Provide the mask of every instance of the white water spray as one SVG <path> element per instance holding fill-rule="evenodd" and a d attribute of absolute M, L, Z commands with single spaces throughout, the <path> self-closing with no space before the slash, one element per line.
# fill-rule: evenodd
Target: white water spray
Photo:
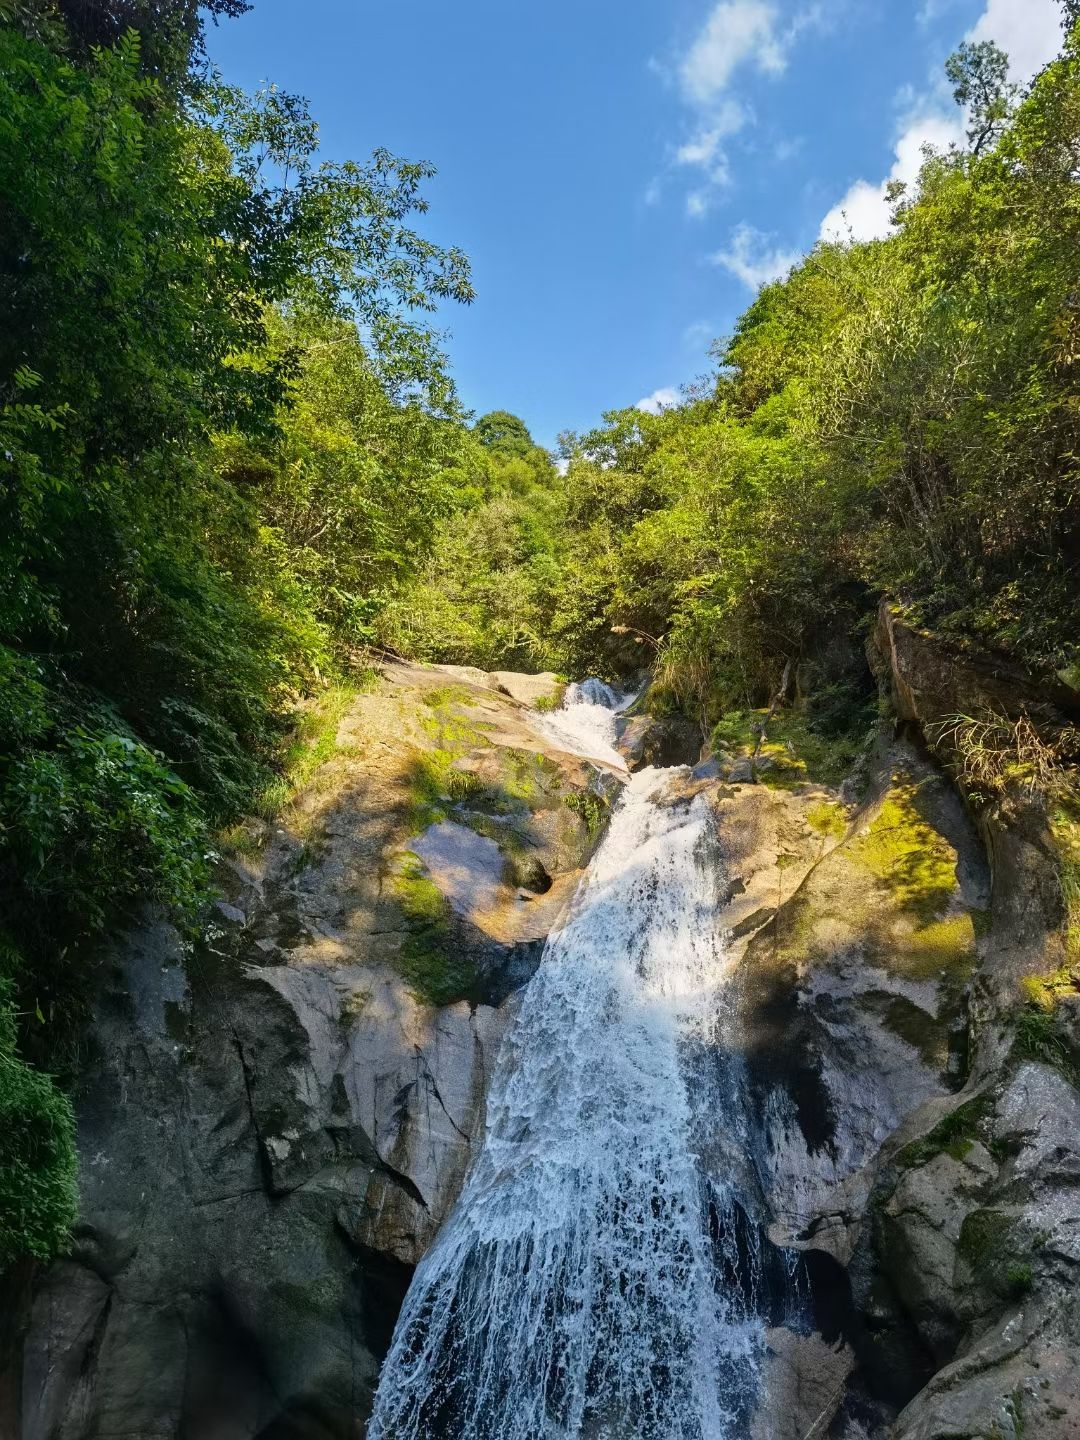
<path fill-rule="evenodd" d="M 368 1435 L 377 1440 L 728 1440 L 755 1389 L 761 1327 L 717 1261 L 716 1194 L 699 1171 L 694 1136 L 717 1093 L 700 1068 L 724 1004 L 725 952 L 716 926 L 717 864 L 710 809 L 704 799 L 664 801 L 673 773 L 647 769 L 631 778 L 563 929 L 551 938 L 498 1058 L 490 1090 L 485 1139 L 457 1206 L 415 1274 L 385 1363 Z M 614 713 L 583 689 L 574 709 Z M 581 724 L 580 742 L 598 747 L 604 739 Z"/>
<path fill-rule="evenodd" d="M 562 708 L 549 715 L 537 717 L 536 724 L 545 736 L 566 751 L 607 764 L 621 771 L 627 769 L 625 759 L 616 749 L 618 715 L 636 699 L 636 692 L 621 693 L 597 679 L 592 678 L 567 686 Z"/>

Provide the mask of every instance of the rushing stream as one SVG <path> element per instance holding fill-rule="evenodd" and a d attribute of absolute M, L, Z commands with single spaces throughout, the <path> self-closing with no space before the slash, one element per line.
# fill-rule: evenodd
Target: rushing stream
<path fill-rule="evenodd" d="M 369 1433 L 373 1440 L 593 1440 L 734 1440 L 743 1435 L 756 1393 L 763 1331 L 744 1254 L 735 1255 L 735 1179 L 716 1179 L 717 1135 L 740 1133 L 739 1084 L 717 1059 L 725 1016 L 726 955 L 716 920 L 722 878 L 709 805 L 671 792 L 687 772 L 649 769 L 632 776 L 563 927 L 552 936 L 501 1051 L 490 1088 L 485 1138 L 456 1208 L 414 1276 L 384 1368 Z M 610 759 L 616 697 L 603 686 L 573 687 L 564 710 L 544 723 L 577 752 Z"/>

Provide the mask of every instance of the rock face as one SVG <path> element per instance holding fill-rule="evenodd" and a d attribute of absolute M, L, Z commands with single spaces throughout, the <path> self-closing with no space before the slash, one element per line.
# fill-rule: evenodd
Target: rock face
<path fill-rule="evenodd" d="M 558 694 L 556 679 L 394 665 L 342 720 L 338 753 L 275 830 L 252 822 L 226 865 L 213 922 L 197 944 L 153 917 L 116 950 L 107 969 L 78 1100 L 83 1210 L 72 1253 L 33 1286 L 19 1372 L 0 1379 L 18 1440 L 360 1440 L 404 1288 L 458 1193 L 483 1116 L 487 1078 L 520 989 L 575 889 L 620 783 L 602 767 L 556 751 L 533 730 L 523 704 Z M 971 813 L 922 742 L 948 716 L 1023 702 L 1068 715 L 1069 696 L 943 647 L 883 609 L 871 659 L 900 723 L 884 727 L 853 778 L 837 789 L 809 782 L 804 769 L 700 762 L 672 787 L 672 804 L 704 793 L 715 812 L 722 853 L 733 1004 L 718 1021 L 744 1103 L 745 1123 L 701 1158 L 747 1198 L 738 1248 L 755 1255 L 766 1302 L 765 1402 L 746 1424 L 754 1440 L 1078 1440 L 1080 1415 L 1080 991 L 1067 985 L 1055 1010 L 1018 1032 L 1019 979 L 1066 965 L 1061 886 L 1046 813 L 1018 789 Z M 630 716 L 619 744 L 630 766 L 697 762 L 701 736 L 691 723 Z"/>
<path fill-rule="evenodd" d="M 934 1359 L 948 1362 L 900 1415 L 895 1434 L 902 1440 L 934 1440 L 953 1435 L 1071 1437 L 1080 1434 L 1080 1208 L 1080 1095 L 1067 1078 L 1045 1064 L 1025 1062 L 958 1108 L 927 1137 L 899 1152 L 895 1169 L 883 1176 L 876 1216 L 876 1239 L 886 1272 Z"/>
<path fill-rule="evenodd" d="M 861 801 L 844 805 L 835 789 L 764 772 L 762 783 L 732 783 L 700 765 L 685 784 L 709 797 L 715 811 L 728 896 L 720 922 L 729 929 L 735 1010 L 724 1040 L 742 1059 L 746 1129 L 710 1161 L 719 1176 L 734 1174 L 763 1247 L 776 1255 L 781 1287 L 795 1274 L 797 1303 L 788 1295 L 767 1338 L 763 1407 L 752 1421 L 753 1440 L 833 1434 L 842 1414 L 883 1416 L 859 1367 L 863 1323 L 852 1305 L 847 1269 L 858 1256 L 882 1146 L 927 1100 L 945 1104 L 959 1085 L 966 988 L 976 964 L 976 931 L 989 903 L 990 881 L 978 836 L 949 785 L 921 751 L 906 741 L 882 738 L 871 760 Z"/>
<path fill-rule="evenodd" d="M 631 715 L 621 722 L 617 748 L 626 759 L 629 770 L 634 771 L 650 766 L 664 767 L 696 764 L 701 752 L 703 740 L 700 726 L 685 716 L 677 714 L 669 716 Z"/>
<path fill-rule="evenodd" d="M 153 916 L 117 948 L 107 964 L 78 1102 L 82 1206 L 71 1255 L 38 1279 L 23 1341 L 21 1373 L 6 1384 L 21 1395 L 20 1440 L 75 1440 L 124 1435 L 146 1440 L 292 1440 L 362 1435 L 378 1370 L 408 1278 L 457 1195 L 482 1118 L 487 1079 L 518 986 L 529 976 L 592 848 L 617 781 L 538 738 L 516 694 L 534 695 L 533 678 L 390 665 L 375 692 L 358 698 L 340 724 L 338 753 L 275 830 L 251 824 L 222 872 L 222 893 L 204 937 L 193 945 Z"/>
<path fill-rule="evenodd" d="M 921 741 L 943 718 L 993 705 L 1007 715 L 1019 696 L 1052 714 L 1061 697 L 945 650 L 883 610 L 873 660 L 901 723 L 863 763 L 859 787 L 815 787 L 760 768 L 760 784 L 730 764 L 699 764 L 687 784 L 711 795 L 726 856 L 727 906 L 739 1012 L 729 1034 L 744 1056 L 748 1103 L 747 1130 L 716 1163 L 737 1166 L 739 1190 L 760 1200 L 749 1218 L 793 1264 L 808 1308 L 768 1331 L 762 1410 L 753 1418 L 753 1436 L 833 1436 L 835 1440 L 1075 1440 L 1080 1434 L 1080 1092 L 1080 998 L 1065 985 L 1053 1015 L 1035 1016 L 1033 1038 L 1017 1031 L 1021 977 L 1057 971 L 1065 959 L 1060 881 L 1046 814 L 1029 794 L 1017 790 L 978 810 L 976 822 Z"/>

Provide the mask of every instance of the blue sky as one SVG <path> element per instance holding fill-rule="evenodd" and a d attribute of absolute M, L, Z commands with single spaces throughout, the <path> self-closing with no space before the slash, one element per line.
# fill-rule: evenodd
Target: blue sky
<path fill-rule="evenodd" d="M 328 159 L 365 158 L 376 145 L 438 166 L 422 228 L 435 240 L 462 246 L 472 261 L 478 300 L 442 316 L 462 399 L 476 412 L 505 408 L 522 416 L 540 442 L 551 445 L 560 430 L 589 428 L 607 408 L 674 401 L 678 386 L 706 370 L 708 341 L 728 332 L 760 283 L 781 272 L 822 233 L 877 234 L 887 222 L 881 187 L 889 177 L 912 178 L 923 141 L 945 144 L 963 129 L 941 76 L 944 59 L 964 37 L 995 38 L 1011 53 L 1017 78 L 1025 79 L 1060 47 L 1060 13 L 1054 0 L 634 0 L 459 1 L 457 5 L 421 0 L 256 0 L 250 14 L 210 31 L 209 51 L 227 79 L 251 89 L 268 79 L 308 97 Z"/>

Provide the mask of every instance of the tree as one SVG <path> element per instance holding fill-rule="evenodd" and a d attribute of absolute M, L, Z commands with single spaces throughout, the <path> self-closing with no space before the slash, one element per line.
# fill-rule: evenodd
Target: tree
<path fill-rule="evenodd" d="M 946 75 L 953 86 L 954 99 L 966 110 L 968 121 L 967 137 L 973 154 L 977 157 L 995 144 L 1000 137 L 1014 108 L 1020 90 L 1008 80 L 1009 65 L 1008 56 L 992 40 L 974 43 L 964 42 L 946 62 Z"/>
<path fill-rule="evenodd" d="M 530 432 L 522 420 L 506 411 L 493 411 L 479 418 L 474 426 L 475 433 L 480 442 L 489 449 L 508 456 L 526 457 L 535 447 Z"/>

